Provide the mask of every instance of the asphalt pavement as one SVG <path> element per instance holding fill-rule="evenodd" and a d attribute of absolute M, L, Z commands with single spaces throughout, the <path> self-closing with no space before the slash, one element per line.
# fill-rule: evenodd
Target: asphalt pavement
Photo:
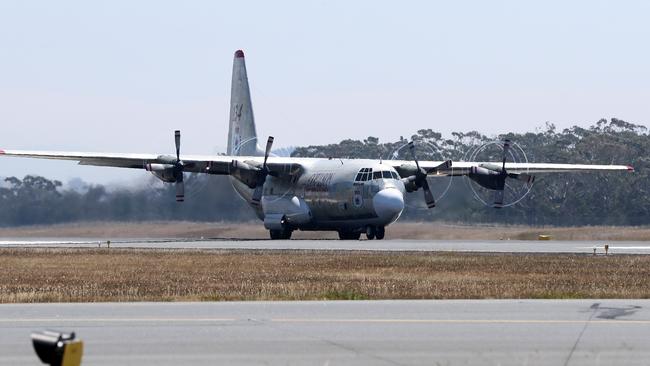
<path fill-rule="evenodd" d="M 646 365 L 650 359 L 650 300 L 426 300 L 416 301 L 236 302 L 210 303 L 109 303 L 87 304 L 0 304 L 0 365 L 40 365 L 30 343 L 29 332 L 47 328 L 76 332 L 85 342 L 84 365 L 415 365 Z"/>

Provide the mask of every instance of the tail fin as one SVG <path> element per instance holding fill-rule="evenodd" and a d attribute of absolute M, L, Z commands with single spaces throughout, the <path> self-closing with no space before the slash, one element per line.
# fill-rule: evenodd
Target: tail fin
<path fill-rule="evenodd" d="M 261 151 L 257 143 L 257 137 L 250 93 L 244 55 L 243 51 L 237 50 L 234 56 L 232 79 L 229 126 L 228 147 L 227 155 L 252 156 L 259 155 Z"/>

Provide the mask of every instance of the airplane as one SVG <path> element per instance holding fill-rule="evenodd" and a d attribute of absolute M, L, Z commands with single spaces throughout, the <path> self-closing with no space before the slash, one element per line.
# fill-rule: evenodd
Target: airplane
<path fill-rule="evenodd" d="M 596 171 L 613 172 L 634 170 L 631 166 L 540 163 L 518 163 L 506 161 L 511 144 L 507 139 L 503 144 L 503 160 L 495 162 L 418 161 L 413 142 L 408 143 L 412 160 L 390 160 L 276 157 L 271 154 L 274 138 L 269 136 L 264 150 L 259 148 L 243 50 L 237 50 L 234 55 L 232 76 L 227 155 L 180 155 L 181 133 L 175 130 L 175 155 L 4 150 L 0 150 L 0 156 L 20 157 L 77 161 L 81 165 L 144 169 L 164 182 L 176 184 L 176 201 L 184 201 L 184 173 L 199 173 L 229 176 L 235 190 L 252 208 L 270 234 L 270 239 L 290 239 L 294 230 L 337 231 L 341 240 L 358 240 L 363 233 L 369 239 L 384 239 L 386 227 L 398 219 L 404 209 L 404 195 L 421 189 L 428 209 L 435 207 L 435 200 L 427 181 L 427 177 L 456 176 L 467 176 L 481 186 L 494 192 L 494 207 L 502 208 L 506 179 L 513 179 L 532 184 L 535 174 Z"/>

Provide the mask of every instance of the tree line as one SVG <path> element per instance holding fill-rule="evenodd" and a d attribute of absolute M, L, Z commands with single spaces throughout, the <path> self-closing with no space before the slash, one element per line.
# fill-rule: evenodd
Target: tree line
<path fill-rule="evenodd" d="M 428 179 L 439 202 L 434 209 L 426 210 L 421 192 L 408 194 L 406 200 L 407 208 L 402 216 L 403 220 L 542 225 L 650 225 L 650 185 L 648 178 L 650 163 L 650 135 L 645 127 L 614 118 L 610 120 L 601 120 L 586 128 L 576 126 L 560 131 L 552 124 L 548 123 L 534 132 L 488 136 L 475 131 L 453 133 L 449 137 L 430 129 L 422 129 L 408 139 L 401 137 L 395 142 L 381 142 L 375 136 L 360 140 L 347 139 L 336 144 L 300 147 L 292 151 L 294 157 L 330 157 L 411 160 L 406 142 L 415 141 L 418 158 L 422 160 L 481 160 L 500 161 L 502 154 L 500 140 L 509 139 L 515 143 L 507 159 L 517 161 L 598 164 L 630 164 L 637 170 L 633 173 L 558 173 L 539 175 L 531 188 L 515 180 L 508 182 L 506 201 L 519 203 L 503 209 L 490 208 L 490 193 L 464 177 Z M 5 226 L 60 223 L 88 220 L 141 221 L 148 220 L 243 221 L 256 219 L 253 213 L 234 191 L 227 176 L 190 175 L 186 179 L 187 200 L 182 205 L 175 202 L 173 185 L 152 182 L 155 178 L 144 174 L 142 183 L 134 187 L 108 187 L 101 185 L 88 185 L 82 189 L 64 188 L 61 182 L 37 176 L 7 177 L 0 188 L 0 225 Z"/>

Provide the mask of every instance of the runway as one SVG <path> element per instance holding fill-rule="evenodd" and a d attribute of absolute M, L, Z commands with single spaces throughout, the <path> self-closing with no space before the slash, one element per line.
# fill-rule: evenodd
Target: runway
<path fill-rule="evenodd" d="M 433 364 L 504 365 L 577 365 L 646 364 L 650 358 L 650 300 L 470 300 L 428 301 L 279 302 L 40 304 L 0 305 L 0 363 L 10 365 L 40 365 L 31 347 L 29 336 L 31 331 L 47 328 L 76 332 L 85 342 L 84 365 L 172 365 L 181 364 L 204 365 L 226 364 L 231 365 L 429 365 Z"/>
<path fill-rule="evenodd" d="M 640 241 L 617 241 L 613 242 L 599 241 L 536 241 L 494 240 L 490 241 L 444 240 L 367 240 L 351 241 L 329 240 L 254 240 L 220 239 L 205 239 L 201 240 L 191 239 L 184 240 L 174 239 L 122 239 L 110 241 L 111 248 L 152 248 L 175 249 L 223 249 L 274 250 L 351 250 L 374 251 L 415 251 L 478 252 L 511 253 L 582 253 L 591 254 L 595 248 L 599 254 L 604 254 L 604 248 L 605 244 L 609 245 L 609 254 L 650 254 L 650 242 Z M 106 247 L 108 242 L 104 239 L 49 239 L 8 239 L 0 240 L 0 247 Z"/>

